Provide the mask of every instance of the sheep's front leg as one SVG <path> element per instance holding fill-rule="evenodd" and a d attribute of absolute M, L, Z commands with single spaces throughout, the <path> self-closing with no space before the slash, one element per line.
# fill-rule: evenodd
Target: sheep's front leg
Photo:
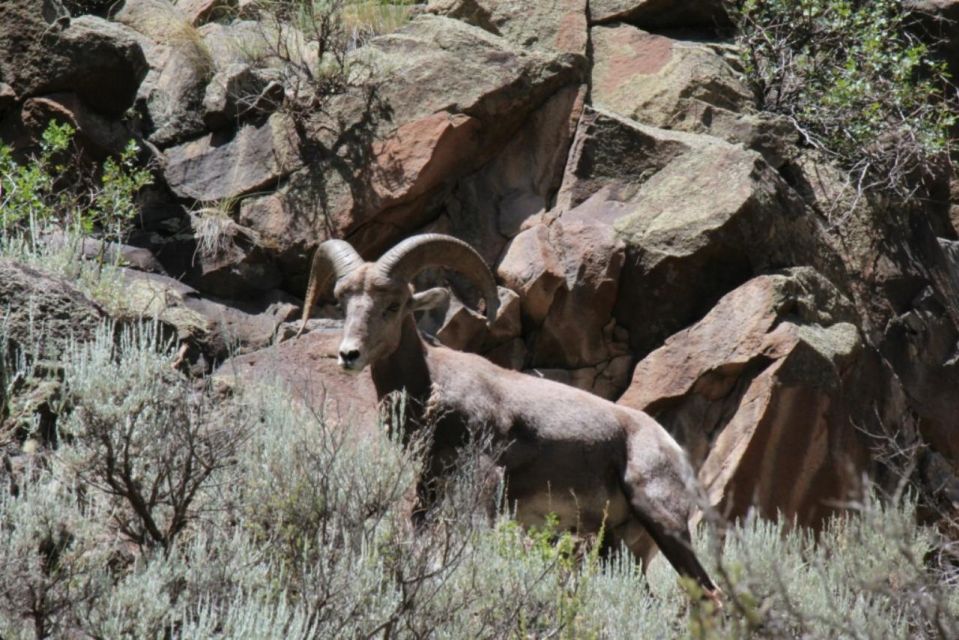
<path fill-rule="evenodd" d="M 717 599 L 720 592 L 694 553 L 688 523 L 693 504 L 689 493 L 687 477 L 692 471 L 685 466 L 686 462 L 669 449 L 656 449 L 647 441 L 644 448 L 628 459 L 623 480 L 623 489 L 634 518 L 643 526 L 674 569 L 682 575 L 694 579 L 710 599 Z"/>

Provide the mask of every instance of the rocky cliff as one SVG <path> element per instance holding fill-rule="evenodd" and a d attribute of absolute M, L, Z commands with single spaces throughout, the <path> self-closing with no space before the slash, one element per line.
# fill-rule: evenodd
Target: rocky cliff
<path fill-rule="evenodd" d="M 864 201 L 835 216 L 841 185 L 834 168 L 807 151 L 789 121 L 760 111 L 725 34 L 727 21 L 719 0 L 554 0 L 436 0 L 404 9 L 412 19 L 398 30 L 365 39 L 346 54 L 363 82 L 349 82 L 305 111 L 287 108 L 299 98 L 284 65 L 264 54 L 263 40 L 293 38 L 288 50 L 312 46 L 307 35 L 271 32 L 253 2 L 230 0 L 130 0 L 83 15 L 84 3 L 24 0 L 0 6 L 0 137 L 26 154 L 50 118 L 71 123 L 86 156 L 102 160 L 135 138 L 156 169 L 156 183 L 140 193 L 141 221 L 128 242 L 150 254 L 126 274 L 128 309 L 173 325 L 196 374 L 218 365 L 219 375 L 280 376 L 310 398 L 329 393 L 366 415 L 374 402 L 369 380 L 343 377 L 335 367 L 336 312 L 327 306 L 306 336 L 269 346 L 274 335 L 290 337 L 312 250 L 328 237 L 346 238 L 369 260 L 408 235 L 437 230 L 473 243 L 495 269 L 503 302 L 500 319 L 491 329 L 459 302 L 421 325 L 453 348 L 476 351 L 503 366 L 558 380 L 653 414 L 687 447 L 714 504 L 736 516 L 755 503 L 770 516 L 778 510 L 812 525 L 858 488 L 863 472 L 879 472 L 877 446 L 924 441 L 917 473 L 931 496 L 947 509 L 959 508 L 959 223 L 945 176 L 932 197 L 890 210 Z M 0 305 L 17 309 L 58 289 L 84 319 L 102 316 L 100 308 L 14 264 L 0 264 Z M 215 250 L 202 250 L 209 226 L 218 234 Z M 467 303 L 474 293 L 451 283 Z"/>

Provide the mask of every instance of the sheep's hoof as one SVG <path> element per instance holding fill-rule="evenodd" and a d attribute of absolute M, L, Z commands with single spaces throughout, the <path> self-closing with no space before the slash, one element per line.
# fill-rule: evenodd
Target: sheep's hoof
<path fill-rule="evenodd" d="M 724 609 L 723 599 L 724 601 L 724 593 L 718 586 L 713 589 L 707 589 L 704 594 L 705 598 L 713 604 L 717 612 L 722 612 Z"/>

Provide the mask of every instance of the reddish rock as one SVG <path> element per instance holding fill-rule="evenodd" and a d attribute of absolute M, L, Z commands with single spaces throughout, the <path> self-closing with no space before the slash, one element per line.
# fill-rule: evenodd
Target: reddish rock
<path fill-rule="evenodd" d="M 725 296 L 700 322 L 671 337 L 636 366 L 630 387 L 618 402 L 651 413 L 687 447 L 712 503 L 723 512 L 739 517 L 754 503 L 769 518 L 779 512 L 804 524 L 818 524 L 842 501 L 859 489 L 859 475 L 868 464 L 861 429 L 891 428 L 903 418 L 901 404 L 875 403 L 883 372 L 875 353 L 865 345 L 855 323 L 859 320 L 853 307 L 827 280 L 810 268 L 795 268 L 779 274 L 756 277 Z"/>
<path fill-rule="evenodd" d="M 519 296 L 512 290 L 500 286 L 499 291 L 500 304 L 496 321 L 489 327 L 484 316 L 464 305 L 457 298 L 453 297 L 443 319 L 442 325 L 436 333 L 436 338 L 446 346 L 458 350 L 484 354 L 497 349 L 503 344 L 520 337 L 522 328 L 520 314 L 520 305 Z"/>
<path fill-rule="evenodd" d="M 519 294 L 523 313 L 529 323 L 537 327 L 544 321 L 552 305 L 555 294 L 565 281 L 565 272 L 560 257 L 551 241 L 549 228 L 544 225 L 537 225 L 519 234 L 511 243 L 505 255 L 497 268 L 497 275 L 504 285 Z"/>
<path fill-rule="evenodd" d="M 257 231 L 295 282 L 301 281 L 311 249 L 331 234 L 348 238 L 362 254 L 372 258 L 445 212 L 451 233 L 469 240 L 493 263 L 507 240 L 499 232 L 500 215 L 509 229 L 546 207 L 558 185 L 580 98 L 582 66 L 570 56 L 553 56 L 520 50 L 499 38 L 456 20 L 423 15 L 398 32 L 376 38 L 353 54 L 362 61 L 366 55 L 375 61 L 377 93 L 372 98 L 359 90 L 332 98 L 310 134 L 317 153 L 308 166 L 290 177 L 277 193 L 241 204 L 241 223 Z"/>
<path fill-rule="evenodd" d="M 521 233 L 512 241 L 497 271 L 505 284 L 519 293 L 528 348 L 527 365 L 551 372 L 548 377 L 565 381 L 612 398 L 625 387 L 628 375 L 626 334 L 618 329 L 613 318 L 626 247 L 613 230 L 613 219 L 602 217 L 585 205 L 562 215 L 548 223 L 538 224 Z"/>
<path fill-rule="evenodd" d="M 488 163 L 478 171 L 458 181 L 443 204 L 448 222 L 445 232 L 455 235 L 477 247 L 488 263 L 495 264 L 500 258 L 508 240 L 533 224 L 550 208 L 552 200 L 561 183 L 563 170 L 575 127 L 583 108 L 586 88 L 573 85 L 560 90 L 532 115 L 506 146 Z"/>
<path fill-rule="evenodd" d="M 337 364 L 337 354 L 342 334 L 337 329 L 310 331 L 299 338 L 278 343 L 274 346 L 225 361 L 214 375 L 214 380 L 227 385 L 248 383 L 283 386 L 291 392 L 292 396 L 333 423 L 355 430 L 357 434 L 377 428 L 378 400 L 368 369 L 357 375 L 346 374 Z"/>
<path fill-rule="evenodd" d="M 558 367 L 576 369 L 599 365 L 626 353 L 625 345 L 614 342 L 612 332 L 614 324 L 612 316 L 619 288 L 619 278 L 625 256 L 625 246 L 616 236 L 611 225 L 594 219 L 576 217 L 578 210 L 563 215 L 552 227 L 552 245 L 559 251 L 564 277 L 554 296 L 548 312 L 535 336 L 531 356 L 533 367 Z"/>
<path fill-rule="evenodd" d="M 377 201 L 371 204 L 372 208 L 385 209 L 404 201 L 414 199 L 433 189 L 445 179 L 462 172 L 462 167 L 478 150 L 479 121 L 464 114 L 453 114 L 443 111 L 413 122 L 402 124 L 388 140 L 374 143 L 372 148 L 374 159 L 369 172 L 372 195 Z"/>

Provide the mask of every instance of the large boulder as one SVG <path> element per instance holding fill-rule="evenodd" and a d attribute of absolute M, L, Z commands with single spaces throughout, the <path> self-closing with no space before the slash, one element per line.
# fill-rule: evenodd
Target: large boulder
<path fill-rule="evenodd" d="M 706 133 L 759 150 L 775 166 L 782 164 L 785 151 L 784 139 L 796 138 L 795 130 L 786 120 L 774 116 L 756 113 L 754 97 L 737 71 L 715 46 L 696 41 L 686 41 L 644 31 L 627 24 L 594 27 L 590 32 L 593 46 L 592 94 L 595 105 L 648 125 L 697 133 Z"/>
<path fill-rule="evenodd" d="M 628 353 L 627 334 L 613 318 L 626 249 L 613 228 L 614 218 L 586 203 L 546 223 L 531 226 L 513 239 L 497 269 L 497 274 L 504 284 L 519 293 L 527 346 L 526 366 L 535 368 L 540 374 L 572 384 L 609 398 L 614 398 L 625 388 L 632 360 Z"/>
<path fill-rule="evenodd" d="M 783 265 L 812 264 L 833 278 L 843 269 L 827 241 L 820 221 L 757 153 L 720 143 L 703 146 L 695 152 L 678 157 L 644 183 L 628 204 L 630 211 L 620 216 L 614 225 L 629 249 L 616 315 L 629 330 L 632 345 L 641 353 L 699 316 L 721 295 L 752 275 Z"/>
<path fill-rule="evenodd" d="M 72 92 L 93 110 L 109 116 L 120 116 L 132 105 L 138 87 L 148 70 L 147 61 L 134 33 L 125 27 L 94 16 L 82 16 L 71 20 L 56 0 L 13 0 L 0 4 L 0 77 L 20 99 L 60 92 Z"/>
<path fill-rule="evenodd" d="M 627 249 L 613 316 L 628 331 L 631 347 L 639 357 L 707 312 L 722 294 L 756 274 L 772 268 L 809 263 L 839 282 L 843 269 L 817 217 L 759 154 L 705 135 L 696 135 L 644 126 L 599 110 L 586 110 L 574 140 L 556 208 L 560 211 L 581 210 L 579 215 L 611 224 Z"/>
<path fill-rule="evenodd" d="M 139 41 L 147 55 L 150 65 L 150 70 L 137 92 L 137 101 L 149 132 L 148 139 L 159 146 L 164 147 L 202 134 L 205 130 L 203 118 L 203 101 L 207 84 L 215 72 L 214 60 L 204 44 L 203 39 L 184 14 L 168 0 L 126 0 L 125 5 L 115 14 L 114 19 L 139 33 Z"/>
<path fill-rule="evenodd" d="M 587 0 L 562 0 L 558 2 L 543 2 L 532 0 L 429 0 L 426 11 L 433 13 L 459 19 L 506 38 L 517 45 L 544 50 L 588 55 Z"/>
<path fill-rule="evenodd" d="M 707 138 L 646 126 L 596 107 L 586 107 L 581 117 L 568 155 L 561 186 L 556 198 L 556 208 L 562 212 L 578 206 L 600 191 L 615 195 L 606 200 L 628 200 L 646 180 L 678 157 L 711 142 Z"/>
<path fill-rule="evenodd" d="M 215 132 L 198 139 L 171 147 L 165 151 L 166 166 L 164 174 L 171 189 L 178 196 L 211 203 L 233 199 L 246 194 L 276 185 L 279 180 L 302 166 L 299 137 L 290 119 L 282 114 L 274 114 L 262 125 L 247 124 L 235 132 Z"/>
<path fill-rule="evenodd" d="M 241 63 L 232 63 L 216 73 L 207 86 L 203 102 L 203 118 L 206 125 L 210 130 L 219 130 L 237 126 L 238 124 L 258 118 L 275 110 L 283 103 L 284 91 L 282 84 L 253 69 L 249 65 Z"/>
<path fill-rule="evenodd" d="M 853 306 L 831 283 L 811 268 L 801 267 L 753 279 L 723 297 L 701 321 L 675 335 L 637 364 L 630 387 L 618 402 L 651 413 L 685 445 L 711 501 L 723 513 L 741 517 L 753 505 L 769 518 L 779 513 L 802 524 L 817 525 L 840 503 L 859 489 L 860 475 L 868 465 L 863 432 L 882 433 L 906 418 L 904 408 L 887 389 L 879 358 L 865 343 L 856 325 L 859 319 Z"/>

